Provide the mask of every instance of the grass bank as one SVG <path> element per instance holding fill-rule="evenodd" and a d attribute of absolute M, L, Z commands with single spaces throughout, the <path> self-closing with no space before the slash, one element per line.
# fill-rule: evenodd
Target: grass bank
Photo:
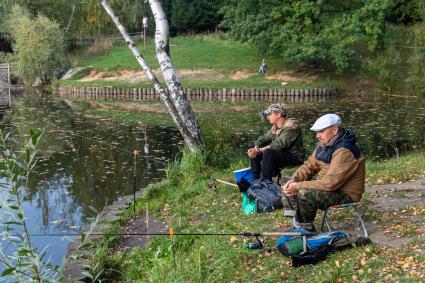
<path fill-rule="evenodd" d="M 393 249 L 372 245 L 356 248 L 333 254 L 326 260 L 317 265 L 292 268 L 290 260 L 277 252 L 262 252 L 245 250 L 246 239 L 230 236 L 202 237 L 184 236 L 186 237 L 154 237 L 147 248 L 135 249 L 128 253 L 107 253 L 112 241 L 105 240 L 97 249 L 95 260 L 100 261 L 105 270 L 104 275 L 122 282 L 286 282 L 384 282 L 420 282 L 424 279 L 423 275 L 425 256 L 422 252 L 425 248 L 425 242 L 418 239 L 406 245 L 401 249 Z M 160 219 L 165 221 L 179 233 L 204 232 L 224 233 L 250 231 L 281 231 L 290 226 L 289 220 L 283 217 L 281 210 L 271 213 L 246 216 L 242 214 L 240 207 L 240 196 L 238 190 L 232 187 L 220 185 L 214 190 L 208 188 L 208 179 L 201 176 L 212 176 L 233 182 L 232 171 L 245 165 L 240 162 L 234 162 L 224 170 L 205 166 L 205 156 L 201 154 L 194 155 L 184 152 L 180 159 L 170 163 L 166 171 L 166 179 L 159 183 L 151 185 L 143 196 L 137 203 L 137 209 L 140 213 L 147 207 Z M 409 179 L 414 175 L 424 175 L 425 153 L 419 153 L 377 163 L 368 163 L 368 181 L 379 180 Z M 387 171 L 394 164 L 406 168 L 405 172 Z M 413 167 L 409 164 L 414 164 L 421 169 L 414 174 L 406 170 Z M 131 210 L 123 214 L 122 225 L 131 215 Z M 266 239 L 266 245 L 273 247 L 275 239 Z M 425 217 L 425 208 L 418 209 L 419 217 Z"/>
<path fill-rule="evenodd" d="M 250 45 L 232 40 L 224 33 L 217 34 L 184 36 L 170 38 L 170 46 L 173 63 L 177 71 L 184 70 L 180 77 L 184 88 L 295 88 L 316 88 L 332 86 L 331 76 L 321 79 L 316 76 L 310 76 L 305 72 L 299 73 L 293 72 L 291 67 L 284 65 L 278 56 L 267 56 L 268 70 L 267 77 L 257 73 L 258 69 L 263 57 Z M 91 66 L 91 68 L 80 72 L 73 79 L 58 82 L 62 85 L 75 85 L 99 87 L 109 86 L 114 87 L 139 87 L 144 88 L 151 87 L 150 83 L 143 81 L 126 80 L 122 78 L 110 79 L 125 72 L 141 70 L 126 44 L 119 44 L 96 54 L 82 52 L 71 57 L 72 65 L 76 67 Z M 137 41 L 136 44 L 147 62 L 153 69 L 158 69 L 159 65 L 155 58 L 154 42 L 149 39 L 145 51 L 141 41 Z M 90 73 L 94 76 L 90 81 L 79 81 Z M 145 74 L 139 74 L 139 78 L 144 78 Z M 158 74 L 158 78 L 162 79 L 162 75 Z"/>

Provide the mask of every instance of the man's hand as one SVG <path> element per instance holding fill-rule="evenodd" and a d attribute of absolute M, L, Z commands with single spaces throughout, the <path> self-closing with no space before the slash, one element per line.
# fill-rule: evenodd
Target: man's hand
<path fill-rule="evenodd" d="M 296 182 L 293 180 L 289 180 L 289 181 L 285 183 L 282 187 L 283 189 L 283 193 L 288 196 L 295 196 L 297 192 L 296 186 Z"/>
<path fill-rule="evenodd" d="M 247 153 L 250 159 L 251 158 L 255 158 L 257 156 L 258 152 L 258 148 L 250 148 Z"/>

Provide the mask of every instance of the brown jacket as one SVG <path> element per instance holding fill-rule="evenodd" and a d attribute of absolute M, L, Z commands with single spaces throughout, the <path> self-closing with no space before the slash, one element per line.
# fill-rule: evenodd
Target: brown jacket
<path fill-rule="evenodd" d="M 364 192 L 365 182 L 365 159 L 363 154 L 356 160 L 351 151 L 345 148 L 340 148 L 333 153 L 330 164 L 328 164 L 315 158 L 316 154 L 315 151 L 293 175 L 291 179 L 298 183 L 296 185 L 297 190 L 304 189 L 317 189 L 327 191 L 341 190 L 351 197 L 356 202 L 360 200 Z M 314 180 L 310 180 L 314 176 L 318 177 Z"/>

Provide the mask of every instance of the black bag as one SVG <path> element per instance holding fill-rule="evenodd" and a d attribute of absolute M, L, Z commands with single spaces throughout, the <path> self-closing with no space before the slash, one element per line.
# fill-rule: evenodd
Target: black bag
<path fill-rule="evenodd" d="M 246 192 L 248 198 L 255 200 L 257 207 L 257 212 L 269 212 L 283 207 L 282 198 L 282 194 L 280 188 L 276 184 L 269 180 L 263 179 L 255 180 Z"/>
<path fill-rule="evenodd" d="M 331 251 L 331 246 L 329 245 L 325 245 L 314 249 L 309 250 L 308 251 L 299 255 L 295 255 L 291 257 L 292 261 L 292 266 L 295 267 L 299 267 L 303 265 L 312 264 L 316 264 L 321 261 L 324 260 Z"/>
<path fill-rule="evenodd" d="M 244 178 L 243 178 L 238 182 L 237 183 L 237 184 L 241 193 L 246 193 L 246 192 L 249 188 L 251 185 L 251 183 Z"/>

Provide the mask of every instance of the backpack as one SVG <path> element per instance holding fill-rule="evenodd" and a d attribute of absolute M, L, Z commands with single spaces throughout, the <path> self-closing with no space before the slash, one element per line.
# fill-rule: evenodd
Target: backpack
<path fill-rule="evenodd" d="M 269 212 L 283 207 L 282 198 L 282 194 L 280 188 L 273 182 L 269 180 L 264 179 L 260 179 L 253 182 L 251 186 L 248 189 L 246 193 L 247 197 L 251 199 L 254 199 L 257 206 L 257 212 Z"/>
<path fill-rule="evenodd" d="M 283 254 L 292 258 L 292 263 L 293 267 L 298 267 L 307 264 L 315 264 L 326 258 L 328 254 L 337 250 L 341 250 L 352 246 L 349 240 L 349 234 L 341 231 L 335 231 L 317 234 L 310 233 L 300 229 L 290 229 L 286 232 L 296 232 L 301 233 L 305 236 L 284 236 L 280 237 L 276 244 L 276 248 Z"/>

